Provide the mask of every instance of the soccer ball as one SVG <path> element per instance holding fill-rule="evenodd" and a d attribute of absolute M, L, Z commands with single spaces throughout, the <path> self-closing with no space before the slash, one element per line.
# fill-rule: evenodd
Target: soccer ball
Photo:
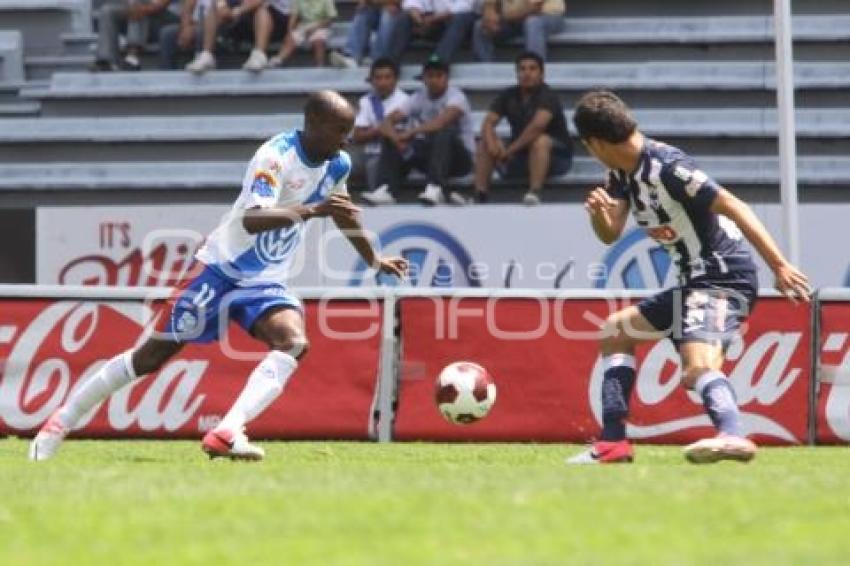
<path fill-rule="evenodd" d="M 435 383 L 435 398 L 438 409 L 446 420 L 454 424 L 469 424 L 477 421 L 486 416 L 491 409 L 496 399 L 496 386 L 488 372 L 481 366 L 471 362 L 462 361 L 450 364 L 441 371 Z"/>

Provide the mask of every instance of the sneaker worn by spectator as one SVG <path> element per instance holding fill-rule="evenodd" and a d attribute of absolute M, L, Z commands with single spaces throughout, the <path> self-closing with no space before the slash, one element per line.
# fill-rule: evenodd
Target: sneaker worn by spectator
<path fill-rule="evenodd" d="M 389 188 L 385 183 L 374 190 L 361 193 L 361 199 L 365 201 L 365 202 L 374 206 L 383 205 L 395 204 L 396 200 Z"/>

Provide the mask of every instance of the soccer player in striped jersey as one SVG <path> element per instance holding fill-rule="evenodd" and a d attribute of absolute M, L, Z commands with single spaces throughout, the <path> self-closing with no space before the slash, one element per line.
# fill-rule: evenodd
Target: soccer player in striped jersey
<path fill-rule="evenodd" d="M 281 393 L 307 350 L 301 303 L 285 283 L 307 220 L 331 217 L 366 262 L 379 271 L 401 277 L 407 270 L 406 259 L 378 256 L 361 228 L 358 211 L 347 194 L 346 183 L 351 167 L 350 157 L 342 148 L 354 122 L 354 112 L 346 100 L 334 91 L 322 91 L 310 95 L 305 106 L 305 130 L 288 131 L 271 139 L 257 151 L 245 174 L 242 190 L 231 211 L 197 252 L 195 264 L 168 304 L 156 332 L 142 344 L 112 358 L 73 390 L 65 404 L 52 414 L 30 445 L 29 458 L 43 461 L 53 456 L 66 436 L 84 416 L 113 393 L 145 375 L 158 370 L 187 343 L 215 341 L 231 319 L 268 347 L 268 353 L 251 373 L 239 397 L 217 427 L 204 436 L 201 448 L 210 455 L 257 461 L 265 456 L 262 448 L 251 443 L 243 430 L 246 424 L 261 414 Z"/>
<path fill-rule="evenodd" d="M 809 300 L 810 289 L 806 276 L 787 261 L 764 226 L 748 206 L 701 171 L 688 155 L 676 148 L 648 138 L 641 133 L 627 105 L 610 91 L 591 91 L 578 101 L 573 119 L 579 135 L 589 152 L 609 169 L 607 185 L 591 190 L 584 204 L 599 240 L 610 245 L 621 236 L 630 210 L 638 225 L 667 250 L 679 271 L 679 285 L 609 316 L 602 331 L 601 346 L 604 368 L 602 389 L 603 429 L 599 440 L 588 450 L 569 459 L 570 464 L 632 462 L 633 450 L 627 439 L 625 421 L 635 378 L 635 346 L 642 341 L 671 338 L 681 358 L 683 386 L 698 392 L 718 436 L 699 440 L 683 449 L 687 460 L 698 464 L 727 459 L 747 461 L 754 457 L 757 447 L 743 435 L 734 390 L 721 370 L 725 349 L 755 304 L 758 287 L 756 267 L 742 237 L 748 239 L 775 274 L 777 289 L 793 300 Z"/>

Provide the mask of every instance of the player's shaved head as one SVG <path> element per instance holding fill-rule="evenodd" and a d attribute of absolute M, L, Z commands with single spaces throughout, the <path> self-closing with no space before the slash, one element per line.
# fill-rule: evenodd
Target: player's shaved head
<path fill-rule="evenodd" d="M 325 124 L 336 121 L 344 123 L 354 121 L 354 110 L 346 99 L 337 92 L 330 90 L 323 90 L 312 93 L 308 98 L 304 108 L 305 120 L 308 130 L 311 124 Z"/>
<path fill-rule="evenodd" d="M 605 90 L 594 90 L 583 95 L 576 105 L 573 120 L 580 138 L 587 140 L 592 138 L 611 143 L 622 143 L 629 139 L 637 128 L 637 123 L 633 117 L 629 108 L 619 97 L 612 92 Z"/>
<path fill-rule="evenodd" d="M 303 136 L 303 144 L 312 160 L 317 162 L 332 158 L 343 148 L 353 126 L 355 115 L 353 108 L 343 96 L 333 90 L 322 90 L 311 94 L 306 101 L 304 108 L 305 124 Z"/>

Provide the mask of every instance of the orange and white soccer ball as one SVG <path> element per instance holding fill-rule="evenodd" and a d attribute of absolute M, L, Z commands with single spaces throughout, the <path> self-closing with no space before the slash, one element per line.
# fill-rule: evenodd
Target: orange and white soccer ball
<path fill-rule="evenodd" d="M 448 421 L 454 424 L 469 424 L 477 421 L 485 417 L 493 407 L 496 397 L 496 386 L 490 374 L 481 366 L 472 362 L 460 361 L 449 364 L 441 371 L 435 383 L 435 399 L 439 411 Z"/>

